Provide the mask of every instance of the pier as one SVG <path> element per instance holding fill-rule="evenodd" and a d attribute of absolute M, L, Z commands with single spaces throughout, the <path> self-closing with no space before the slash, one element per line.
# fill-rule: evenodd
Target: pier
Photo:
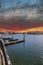
<path fill-rule="evenodd" d="M 17 44 L 18 43 L 24 42 L 24 40 L 20 40 L 16 39 L 17 40 L 13 40 L 11 41 L 10 39 L 10 42 L 4 43 L 6 42 L 2 40 L 4 39 L 0 39 L 0 65 L 12 65 L 10 61 L 10 59 L 8 55 L 8 53 L 6 49 L 5 45 Z"/>
<path fill-rule="evenodd" d="M 23 39 L 22 40 L 10 38 L 3 38 L 4 43 L 7 47 L 7 45 L 16 44 L 23 42 L 25 42 L 25 34 L 23 34 Z"/>
<path fill-rule="evenodd" d="M 23 42 L 25 42 L 24 38 L 23 40 L 16 39 L 8 38 L 2 38 L 3 42 L 4 40 L 4 45 L 8 45 L 15 44 Z"/>
<path fill-rule="evenodd" d="M 9 45 L 13 44 L 17 44 L 25 41 L 23 40 L 19 40 L 15 41 L 12 41 L 4 43 L 6 46 Z"/>
<path fill-rule="evenodd" d="M 9 58 L 6 48 L 4 44 L 4 42 L 1 38 L 0 41 L 0 64 L 3 65 L 12 65 Z"/>
<path fill-rule="evenodd" d="M 5 45 L 17 44 L 23 42 L 25 42 L 25 35 L 23 33 L 23 40 L 15 39 L 8 37 L 6 37 L 0 38 L 0 65 L 12 65 L 10 61 L 10 59 L 8 55 L 8 53 L 6 49 Z M 12 35 L 12 37 L 13 37 L 13 36 Z"/>

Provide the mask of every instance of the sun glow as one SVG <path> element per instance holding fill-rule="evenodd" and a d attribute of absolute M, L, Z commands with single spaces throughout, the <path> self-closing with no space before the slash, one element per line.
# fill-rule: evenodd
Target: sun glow
<path fill-rule="evenodd" d="M 39 32 L 43 32 L 43 27 L 35 27 L 37 28 L 32 28 L 24 30 L 12 30 L 1 28 L 0 27 L 0 32 L 13 32 L 20 33 L 27 32 L 25 33 L 30 32 L 34 32 L 38 31 Z"/>
<path fill-rule="evenodd" d="M 22 30 L 20 31 L 21 33 L 24 32 L 34 32 L 38 31 L 39 32 L 43 32 L 43 27 L 39 27 L 35 28 L 31 28 L 26 30 Z"/>

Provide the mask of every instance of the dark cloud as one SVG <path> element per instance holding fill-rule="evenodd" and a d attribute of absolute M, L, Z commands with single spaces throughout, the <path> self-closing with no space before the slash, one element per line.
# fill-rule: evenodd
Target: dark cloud
<path fill-rule="evenodd" d="M 11 6 L 7 8 L 7 7 L 6 8 L 3 8 L 4 7 L 0 8 L 0 27 L 5 28 L 5 29 L 9 29 L 9 30 L 26 30 L 26 29 L 30 29 L 30 28 L 43 27 L 43 1 L 42 0 L 37 0 L 37 2 L 36 2 L 36 0 L 34 1 L 34 4 L 29 4 L 32 0 L 26 1 L 25 3 L 21 3 L 21 1 L 17 1 L 15 6 Z M 5 6 L 4 3 L 3 6 Z M 2 1 L 1 3 L 3 3 Z M 39 2 L 38 4 L 37 2 Z M 4 0 L 3 0 L 4 1 Z M 9 1 L 10 1 L 10 0 Z M 12 0 L 11 0 L 12 1 Z M 29 2 L 29 3 L 28 3 Z M 36 3 L 35 2 L 36 2 Z M 10 4 L 11 4 L 11 3 Z M 13 3 L 14 4 L 14 3 Z M 21 4 L 20 3 L 21 3 Z"/>
<path fill-rule="evenodd" d="M 19 18 L 19 15 L 28 16 L 32 15 L 33 18 L 36 16 L 40 16 L 39 17 L 43 14 L 43 4 L 36 4 L 38 5 L 35 4 L 31 5 L 25 4 L 24 6 L 20 6 L 19 8 L 18 6 L 7 8 L 3 8 L 5 9 L 1 8 L 0 11 L 0 17 L 4 18 L 2 17 L 10 15 L 8 16 L 15 16 L 16 17 L 16 15 L 15 15 L 16 13 Z M 33 16 L 34 14 L 34 17 Z"/>
<path fill-rule="evenodd" d="M 6 20 L 0 21 L 0 26 L 6 29 L 13 30 L 24 30 L 32 28 L 41 27 L 43 27 L 43 21 L 39 20 L 16 20 L 12 18 L 8 20 Z"/>

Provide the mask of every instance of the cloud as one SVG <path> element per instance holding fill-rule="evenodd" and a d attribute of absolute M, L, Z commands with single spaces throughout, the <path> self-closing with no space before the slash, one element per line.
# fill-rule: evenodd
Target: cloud
<path fill-rule="evenodd" d="M 21 30 L 19 31 L 24 30 L 34 28 L 39 27 L 43 27 L 43 21 L 39 20 L 27 20 L 21 19 L 23 20 L 19 19 L 21 20 L 16 20 L 13 18 L 9 18 L 11 19 L 5 20 L 0 21 L 0 26 L 3 28 L 10 30 L 17 30 L 17 31 Z"/>
<path fill-rule="evenodd" d="M 6 8 L 4 9 L 0 9 L 0 18 L 3 18 L 1 19 L 5 18 L 16 17 L 18 16 L 18 19 L 20 16 L 22 19 L 22 16 L 26 17 L 26 19 L 33 19 L 39 17 L 43 15 L 43 5 L 37 5 L 39 4 L 35 5 L 27 5 L 29 6 L 26 5 L 22 7 L 18 8 L 17 6 L 15 7 Z M 17 19 L 17 18 L 16 18 L 16 19 Z"/>
<path fill-rule="evenodd" d="M 28 5 L 28 8 L 27 5 L 24 5 L 24 7 L 18 7 L 20 8 L 16 7 L 18 8 L 12 7 L 5 9 L 7 8 L 4 9 L 0 9 L 0 27 L 5 28 L 3 29 L 14 30 L 21 30 L 19 31 L 24 30 L 38 27 L 43 27 L 43 5 L 39 6 L 41 5 Z"/>

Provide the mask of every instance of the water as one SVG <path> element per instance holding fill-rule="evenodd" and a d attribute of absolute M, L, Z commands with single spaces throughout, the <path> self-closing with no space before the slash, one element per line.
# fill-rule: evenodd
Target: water
<path fill-rule="evenodd" d="M 25 37 L 25 41 L 26 39 L 25 43 L 23 42 L 18 44 L 14 44 L 6 47 L 9 55 L 10 57 L 10 58 L 12 65 L 43 65 L 43 35 L 30 35 L 26 34 Z M 16 37 L 17 39 L 17 36 L 20 40 L 21 39 L 23 38 L 23 35 L 21 34 L 17 35 L 13 35 L 14 39 Z"/>

